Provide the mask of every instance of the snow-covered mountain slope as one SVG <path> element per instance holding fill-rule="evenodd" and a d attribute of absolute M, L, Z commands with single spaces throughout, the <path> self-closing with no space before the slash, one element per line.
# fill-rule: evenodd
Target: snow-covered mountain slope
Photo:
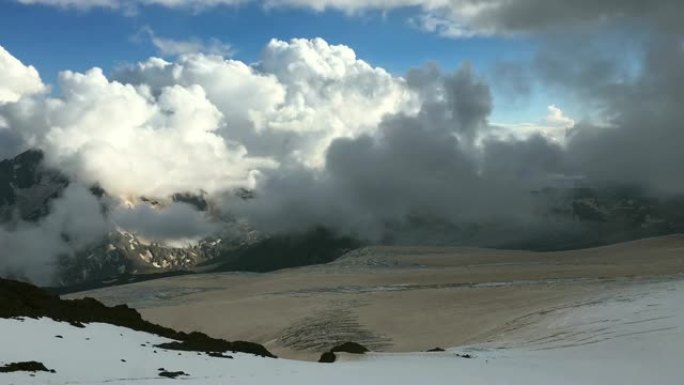
<path fill-rule="evenodd" d="M 505 348 L 499 341 L 484 345 L 456 348 L 441 353 L 369 354 L 357 359 L 327 364 L 263 358 L 242 354 L 231 354 L 232 358 L 217 358 L 191 352 L 166 351 L 152 346 L 167 339 L 106 324 L 93 323 L 80 328 L 48 319 L 0 319 L 0 365 L 20 361 L 39 361 L 57 373 L 0 373 L 0 384 L 175 384 L 298 384 L 463 384 L 512 385 L 587 384 L 608 385 L 643 384 L 680 385 L 684 376 L 681 359 L 684 348 L 684 281 L 667 281 L 659 283 L 633 283 L 595 300 L 560 309 L 531 320 L 528 328 L 514 335 L 506 335 Z M 188 374 L 172 380 L 159 376 L 161 368 L 171 372 L 182 371 Z M 472 358 L 462 357 L 467 352 Z"/>

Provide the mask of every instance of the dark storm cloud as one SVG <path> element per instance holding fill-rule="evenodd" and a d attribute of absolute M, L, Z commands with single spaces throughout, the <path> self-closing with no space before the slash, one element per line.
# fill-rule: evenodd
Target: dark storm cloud
<path fill-rule="evenodd" d="M 453 1 L 452 11 L 459 12 L 459 4 L 465 3 L 482 7 L 464 21 L 473 28 L 489 29 L 501 32 L 512 32 L 535 33 L 568 27 L 575 28 L 583 28 L 615 22 L 622 23 L 648 24 L 655 20 L 670 28 L 682 28 L 677 20 L 684 10 L 684 3 L 678 0 L 656 0 L 652 1 L 634 0 L 578 0 L 574 1 L 556 0 L 517 0 L 513 1 L 495 0 L 468 0 L 464 1 Z"/>
<path fill-rule="evenodd" d="M 354 139 L 336 139 L 328 149 L 325 169 L 314 173 L 301 169 L 291 171 L 279 170 L 278 174 L 267 176 L 257 188 L 257 199 L 239 203 L 238 213 L 249 217 L 263 227 L 278 231 L 322 225 L 333 226 L 343 231 L 377 240 L 390 225 L 404 224 L 413 217 L 450 223 L 533 221 L 530 190 L 541 185 L 556 172 L 562 162 L 561 149 L 539 136 L 526 141 L 501 141 L 490 139 L 478 144 L 476 137 L 490 128 L 487 119 L 493 106 L 488 86 L 466 65 L 452 74 L 444 74 L 434 66 L 412 71 L 407 77 L 408 85 L 425 97 L 423 107 L 416 116 L 397 115 L 387 116 L 373 135 L 364 135 Z"/>
<path fill-rule="evenodd" d="M 467 66 L 450 75 L 442 73 L 435 65 L 412 71 L 406 77 L 408 86 L 420 95 L 423 105 L 417 116 L 387 115 L 375 133 L 351 139 L 336 139 L 328 149 L 325 169 L 314 172 L 301 169 L 292 174 L 282 171 L 276 176 L 267 176 L 258 187 L 258 199 L 241 207 L 242 213 L 262 224 L 285 228 L 335 224 L 344 230 L 378 235 L 392 225 L 419 217 L 451 223 L 498 223 L 512 228 L 517 223 L 531 224 L 531 232 L 549 224 L 543 216 L 545 202 L 534 201 L 533 192 L 550 186 L 563 185 L 563 181 L 581 181 L 581 186 L 636 185 L 655 194 L 684 194 L 684 109 L 680 107 L 684 97 L 684 37 L 672 16 L 684 14 L 684 2 L 675 1 L 561 1 L 524 0 L 509 2 L 489 1 L 490 6 L 467 21 L 470 26 L 492 28 L 502 32 L 525 32 L 535 34 L 543 44 L 532 63 L 504 63 L 499 78 L 508 78 L 514 90 L 524 94 L 536 84 L 557 89 L 586 108 L 589 118 L 572 128 L 566 145 L 557 144 L 537 134 L 525 139 L 494 139 L 485 135 L 492 128 L 487 121 L 493 105 L 488 86 Z M 287 222 L 281 218 L 298 218 Z"/>
<path fill-rule="evenodd" d="M 684 2 L 673 0 L 649 1 L 587 1 L 523 0 L 506 2 L 493 0 L 488 2 L 470 2 L 490 5 L 465 21 L 470 27 L 494 29 L 502 33 L 519 32 L 529 33 L 542 43 L 532 63 L 506 64 L 499 72 L 499 80 L 503 79 L 523 91 L 534 84 L 554 88 L 567 97 L 574 98 L 590 118 L 578 124 L 571 132 L 567 147 L 563 152 L 563 169 L 567 174 L 584 176 L 592 184 L 627 184 L 638 185 L 653 193 L 684 194 L 684 152 L 680 149 L 684 142 L 684 111 L 681 107 L 684 96 L 684 27 L 680 20 L 684 12 Z"/>
<path fill-rule="evenodd" d="M 654 191 L 666 193 L 684 193 L 684 152 L 682 148 L 684 141 L 684 110 L 681 105 L 684 100 L 684 51 L 680 37 L 661 34 L 649 41 L 641 75 L 632 81 L 615 84 L 609 90 L 602 93 L 602 100 L 605 105 L 606 124 L 600 126 L 587 124 L 577 127 L 568 147 L 568 155 L 574 165 L 595 180 L 639 184 Z"/>

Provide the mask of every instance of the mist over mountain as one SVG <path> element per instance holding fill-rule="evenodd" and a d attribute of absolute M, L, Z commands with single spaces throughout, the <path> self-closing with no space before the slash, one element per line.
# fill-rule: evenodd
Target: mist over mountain
<path fill-rule="evenodd" d="M 305 223 L 287 230 L 268 231 L 231 218 L 209 213 L 210 205 L 200 196 L 179 193 L 163 203 L 143 197 L 138 204 L 122 208 L 99 187 L 87 188 L 71 181 L 60 172 L 43 166 L 41 151 L 32 150 L 0 163 L 3 197 L 2 241 L 9 255 L 21 257 L 4 259 L 3 274 L 52 286 L 94 287 L 109 283 L 123 283 L 176 271 L 219 271 L 230 270 L 269 271 L 281 268 L 328 262 L 355 248 L 367 243 L 483 246 L 540 250 L 571 249 L 682 231 L 681 225 L 684 214 L 684 198 L 654 199 L 639 189 L 619 188 L 556 187 L 533 191 L 531 200 L 538 203 L 537 222 L 522 228 L 518 222 L 494 221 L 448 222 L 433 216 L 412 216 L 401 222 L 387 222 L 380 233 L 368 237 L 347 235 L 333 220 L 325 227 Z M 242 192 L 241 199 L 247 201 L 259 198 Z M 194 227 L 202 229 L 211 225 L 210 231 L 191 232 Z M 192 233 L 197 239 L 187 238 Z"/>

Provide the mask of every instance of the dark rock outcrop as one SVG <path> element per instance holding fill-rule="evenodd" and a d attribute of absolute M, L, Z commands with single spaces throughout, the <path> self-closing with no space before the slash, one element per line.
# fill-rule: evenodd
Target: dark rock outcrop
<path fill-rule="evenodd" d="M 329 351 L 333 353 L 340 352 L 354 354 L 364 354 L 370 350 L 360 344 L 353 342 L 346 342 L 342 344 L 334 347 Z"/>
<path fill-rule="evenodd" d="M 68 186 L 69 182 L 65 175 L 55 170 L 47 168 L 43 164 L 44 154 L 38 150 L 29 150 L 11 159 L 0 160 L 0 222 L 5 222 L 13 216 L 14 212 L 18 213 L 20 219 L 27 221 L 36 221 L 45 216 L 49 211 L 49 202 L 53 199 L 61 196 L 63 190 Z"/>
<path fill-rule="evenodd" d="M 29 317 L 34 318 L 45 317 L 74 324 L 80 324 L 94 322 L 108 323 L 114 325 L 162 336 L 176 341 L 159 345 L 159 347 L 172 350 L 224 352 L 228 351 L 248 353 L 266 357 L 276 357 L 260 344 L 242 341 L 230 341 L 212 338 L 202 333 L 197 332 L 189 333 L 179 332 L 144 320 L 137 311 L 125 305 L 108 307 L 93 298 L 87 298 L 71 300 L 63 300 L 58 297 L 30 284 L 0 278 L 0 318 Z"/>
<path fill-rule="evenodd" d="M 0 367 L 0 373 L 19 372 L 19 371 L 32 372 L 36 372 L 41 371 L 54 373 L 57 371 L 46 368 L 44 364 L 36 361 L 27 361 L 25 362 L 17 362 L 8 364 Z"/>
<path fill-rule="evenodd" d="M 193 332 L 188 334 L 182 333 L 184 338 L 172 338 L 180 341 L 177 341 L 159 344 L 157 347 L 166 349 L 199 352 L 224 352 L 228 351 L 249 353 L 264 357 L 275 357 L 266 348 L 259 344 L 245 341 L 228 341 L 220 339 L 214 339 L 202 333 L 197 332 Z"/>
<path fill-rule="evenodd" d="M 320 358 L 318 362 L 323 363 L 332 363 L 336 361 L 337 355 L 334 353 L 364 354 L 370 350 L 360 344 L 353 342 L 346 342 L 341 344 L 334 347 L 328 351 L 323 353 Z"/>
<path fill-rule="evenodd" d="M 159 376 L 169 378 L 176 378 L 180 376 L 188 376 L 188 374 L 182 371 L 176 371 L 172 372 L 168 371 L 162 371 L 158 373 Z"/>
<path fill-rule="evenodd" d="M 336 361 L 336 357 L 335 353 L 331 352 L 324 352 L 319 359 L 318 363 L 332 363 Z"/>
<path fill-rule="evenodd" d="M 442 352 L 446 351 L 444 349 L 439 347 L 435 347 L 435 348 L 430 349 L 425 352 Z"/>

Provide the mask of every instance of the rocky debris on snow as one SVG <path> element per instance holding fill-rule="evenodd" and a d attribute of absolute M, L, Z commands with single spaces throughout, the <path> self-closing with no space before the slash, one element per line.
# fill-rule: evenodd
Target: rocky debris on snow
<path fill-rule="evenodd" d="M 182 333 L 184 335 L 182 339 L 176 338 L 178 341 L 169 342 L 156 345 L 156 347 L 166 349 L 199 352 L 227 352 L 227 351 L 248 353 L 264 357 L 276 358 L 266 348 L 259 344 L 245 341 L 228 341 L 220 339 L 214 339 L 202 333 L 197 332 L 193 332 L 188 334 Z"/>
<path fill-rule="evenodd" d="M 233 357 L 229 355 L 226 355 L 220 352 L 207 352 L 207 355 L 211 357 L 220 358 L 225 358 L 232 359 Z M 198 354 L 200 354 L 199 352 Z"/>
<path fill-rule="evenodd" d="M 157 374 L 162 377 L 173 378 L 171 379 L 176 378 L 180 376 L 188 376 L 190 375 L 182 371 L 172 371 L 174 372 L 167 371 L 161 371 Z"/>
<path fill-rule="evenodd" d="M 8 364 L 0 367 L 0 373 L 18 372 L 22 371 L 27 372 L 36 372 L 41 371 L 53 373 L 57 373 L 54 369 L 50 369 L 46 368 L 44 364 L 36 361 L 27 361 L 25 362 L 17 362 Z"/>

